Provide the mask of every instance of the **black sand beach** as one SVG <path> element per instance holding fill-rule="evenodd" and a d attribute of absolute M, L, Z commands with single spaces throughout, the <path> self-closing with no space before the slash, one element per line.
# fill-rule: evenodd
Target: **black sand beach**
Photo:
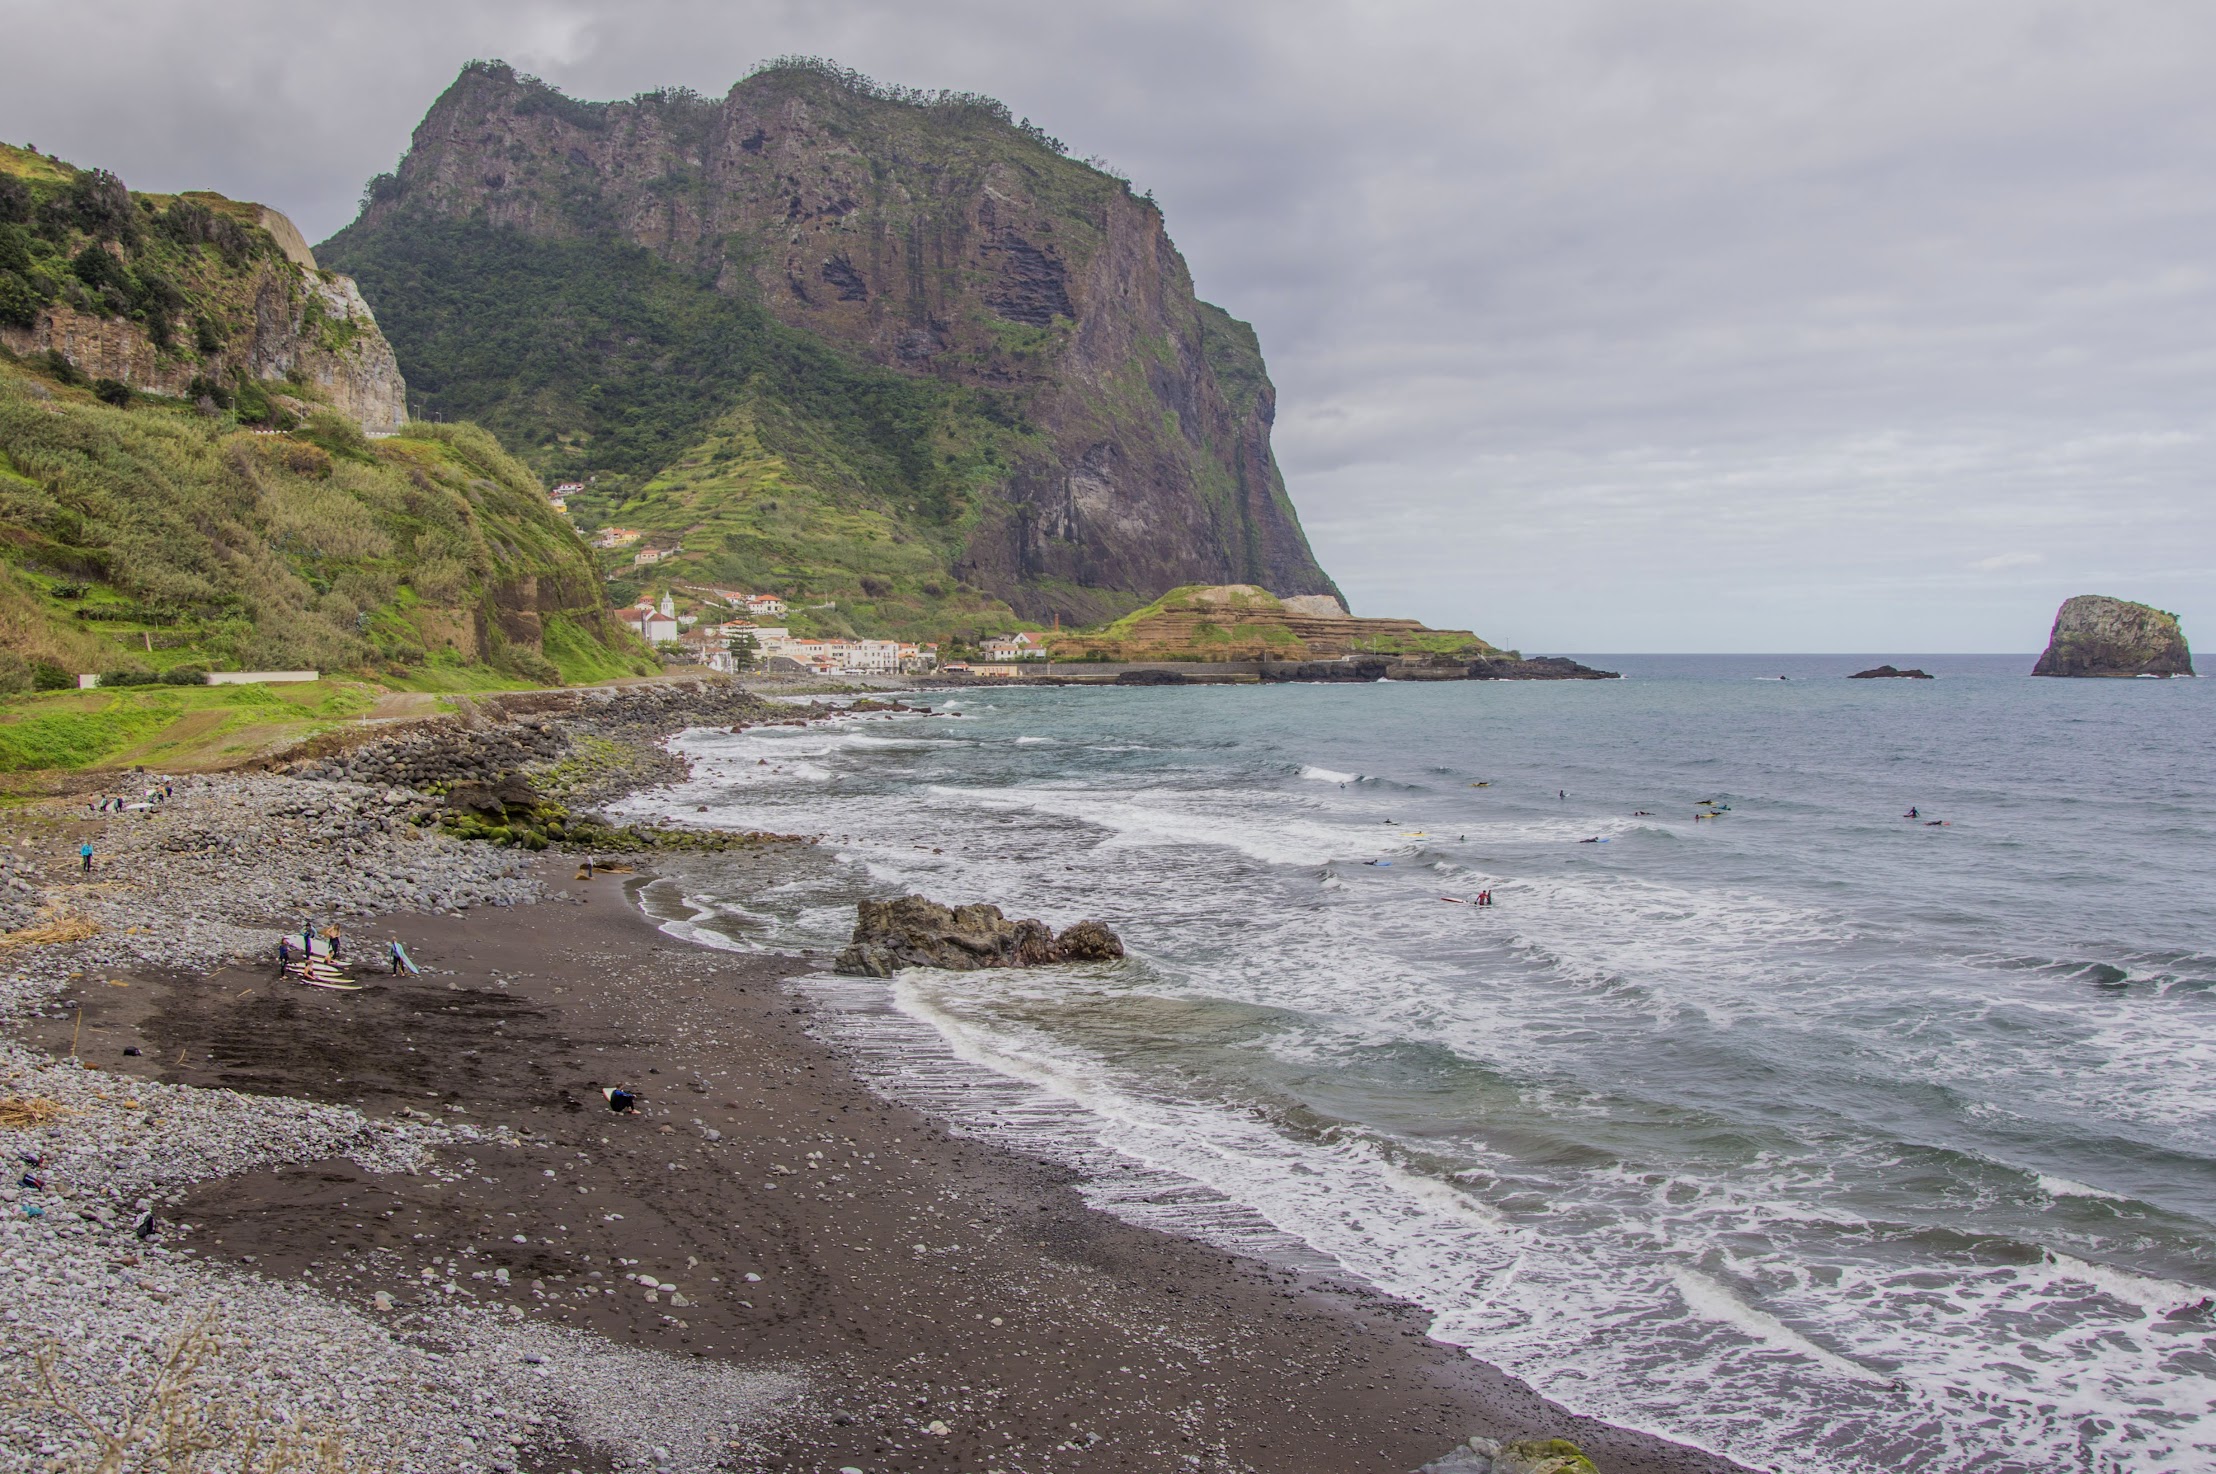
<path fill-rule="evenodd" d="M 374 1177 L 343 1161 L 285 1167 L 203 1185 L 174 1211 L 193 1250 L 369 1306 L 383 1292 L 402 1331 L 414 1306 L 456 1296 L 508 1299 L 527 1314 L 688 1356 L 794 1365 L 812 1390 L 772 1433 L 729 1451 L 736 1470 L 1411 1470 L 1473 1433 L 1572 1437 L 1612 1474 L 1727 1470 L 1725 1461 L 1570 1415 L 1451 1349 L 1425 1341 L 1421 1314 L 1392 1300 L 1299 1277 L 1087 1210 L 1060 1169 L 940 1132 L 930 1120 L 872 1096 L 809 1030 L 807 1012 L 780 980 L 817 962 L 712 952 L 665 937 L 631 903 L 637 876 L 571 881 L 568 861 L 547 858 L 545 884 L 585 898 L 455 917 L 401 916 L 352 930 L 363 939 L 399 935 L 425 970 L 420 979 L 376 979 L 364 993 L 320 992 L 241 966 L 207 977 L 150 975 L 86 992 L 80 1049 L 96 1065 L 174 1082 L 280 1094 L 515 1128 L 524 1147 L 469 1152 L 460 1179 Z M 602 1101 L 603 1085 L 637 1090 L 644 1109 L 617 1116 Z M 573 1446 L 546 1468 L 589 1466 L 589 1451 Z M 45 1022 L 42 1042 L 67 1049 L 59 1021 Z"/>

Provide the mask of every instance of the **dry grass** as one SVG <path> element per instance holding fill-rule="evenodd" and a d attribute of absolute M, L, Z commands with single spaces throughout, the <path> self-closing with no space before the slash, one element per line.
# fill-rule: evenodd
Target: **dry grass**
<path fill-rule="evenodd" d="M 99 933 L 99 924 L 87 918 L 74 916 L 61 916 L 16 931 L 0 934 L 0 946 L 65 943 L 85 940 Z"/>
<path fill-rule="evenodd" d="M 29 1129 L 47 1125 L 71 1113 L 71 1109 L 60 1102 L 44 1097 L 9 1096 L 0 1100 L 0 1129 Z"/>
<path fill-rule="evenodd" d="M 54 1474 L 356 1474 L 339 1433 L 333 1428 L 289 1423 L 254 1399 L 238 1398 L 208 1374 L 228 1349 L 213 1314 L 193 1322 L 156 1353 L 150 1366 L 142 1363 L 107 1387 L 88 1387 L 71 1377 L 58 1346 L 44 1346 L 12 1367 L 14 1384 L 0 1398 L 0 1406 L 57 1419 L 65 1430 L 57 1441 L 75 1440 L 75 1448 L 43 1465 Z"/>

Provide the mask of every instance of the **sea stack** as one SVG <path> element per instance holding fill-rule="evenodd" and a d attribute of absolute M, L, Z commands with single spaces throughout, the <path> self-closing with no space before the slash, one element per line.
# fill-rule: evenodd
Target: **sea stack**
<path fill-rule="evenodd" d="M 2038 676 L 2078 677 L 2193 676 L 2190 654 L 2176 615 L 2141 604 L 2103 596 L 2083 595 L 2066 600 L 2056 615 L 2048 645 L 2031 673 Z"/>

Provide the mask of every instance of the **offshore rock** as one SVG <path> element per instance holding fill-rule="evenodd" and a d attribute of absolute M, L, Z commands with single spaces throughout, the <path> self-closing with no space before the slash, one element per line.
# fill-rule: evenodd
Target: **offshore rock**
<path fill-rule="evenodd" d="M 2055 618 L 2048 645 L 2032 671 L 2035 676 L 2079 677 L 2188 676 L 2194 674 L 2190 654 L 2176 615 L 2145 605 L 2108 597 L 2085 595 L 2066 600 Z"/>
<path fill-rule="evenodd" d="M 1916 668 L 1901 670 L 1889 664 L 1879 666 L 1854 673 L 1848 679 L 1884 679 L 1897 678 L 1930 680 L 1934 678 L 1928 673 Z"/>
<path fill-rule="evenodd" d="M 914 894 L 889 901 L 860 901 L 852 942 L 836 959 L 838 973 L 887 978 L 903 967 L 931 967 L 960 971 L 1113 960 L 1125 955 L 1115 932 L 1096 920 L 1077 923 L 1057 936 L 1042 922 L 1032 919 L 1009 922 L 995 905 L 977 904 L 950 908 Z"/>
<path fill-rule="evenodd" d="M 1467 678 L 1474 680 L 1602 680 L 1621 679 L 1620 674 L 1585 666 L 1566 657 L 1536 657 L 1527 659 L 1503 658 L 1480 658 L 1469 663 Z"/>

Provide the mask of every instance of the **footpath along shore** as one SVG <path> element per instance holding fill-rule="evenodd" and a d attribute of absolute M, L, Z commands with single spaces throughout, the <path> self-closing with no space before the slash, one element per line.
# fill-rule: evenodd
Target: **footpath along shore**
<path fill-rule="evenodd" d="M 114 819 L 73 798 L 24 804 L 0 820 L 0 884 L 18 927 L 0 962 L 0 1382 L 0 1470 L 99 1467 L 87 1424 L 120 1430 L 132 1404 L 191 1408 L 205 1421 L 291 1430 L 293 1468 L 366 1470 L 1255 1471 L 1412 1471 L 1470 1437 L 1566 1436 L 1610 1474 L 1692 1474 L 1735 1467 L 1709 1455 L 1565 1414 L 1512 1380 L 1426 1338 L 1414 1308 L 1140 1228 L 1085 1207 L 1067 1170 L 949 1133 L 874 1093 L 811 1030 L 806 1000 L 784 984 L 828 959 L 714 952 L 665 936 L 635 904 L 654 852 L 621 854 L 631 871 L 578 880 L 574 856 L 461 842 L 421 822 L 436 804 L 421 784 L 496 785 L 517 760 L 580 800 L 670 775 L 656 739 L 688 723 L 792 719 L 725 686 L 481 712 L 473 728 L 402 734 L 374 750 L 320 754 L 295 772 L 180 778 L 169 801 Z M 345 929 L 363 992 L 315 990 L 276 976 L 274 947 L 305 907 Z M 421 976 L 385 978 L 365 964 L 402 940 Z M 776 874 L 782 845 L 735 848 L 720 862 Z M 638 1114 L 610 1112 L 602 1088 L 637 1091 Z"/>

